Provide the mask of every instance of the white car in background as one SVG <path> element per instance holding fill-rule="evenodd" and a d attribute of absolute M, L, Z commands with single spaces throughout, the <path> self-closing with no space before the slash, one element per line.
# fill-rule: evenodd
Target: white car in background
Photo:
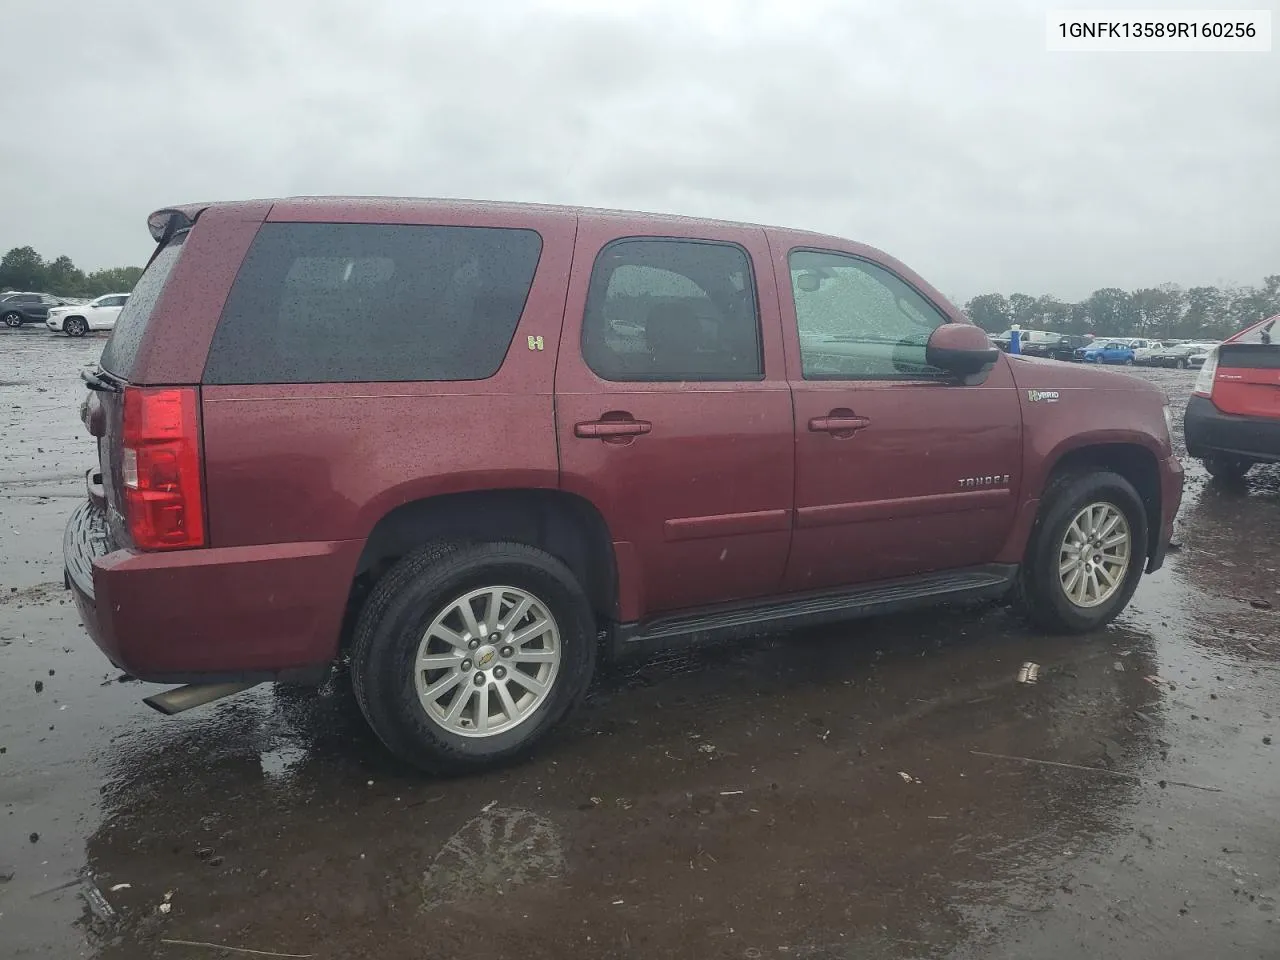
<path fill-rule="evenodd" d="M 1187 365 L 1193 369 L 1199 369 L 1204 365 L 1210 352 L 1220 344 L 1216 342 L 1192 342 L 1194 348 L 1187 358 Z"/>
<path fill-rule="evenodd" d="M 49 330 L 56 332 L 63 332 L 72 337 L 81 337 L 91 330 L 109 330 L 114 328 L 116 319 L 129 298 L 129 294 L 107 294 L 81 305 L 51 308 L 46 323 Z"/>
<path fill-rule="evenodd" d="M 1134 361 L 1138 364 L 1143 364 L 1149 360 L 1151 355 L 1163 348 L 1162 341 L 1142 338 L 1128 340 L 1128 344 L 1134 351 Z"/>

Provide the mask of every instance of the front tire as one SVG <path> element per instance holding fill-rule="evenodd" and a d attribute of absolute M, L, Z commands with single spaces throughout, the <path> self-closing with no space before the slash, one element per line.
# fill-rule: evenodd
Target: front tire
<path fill-rule="evenodd" d="M 2 319 L 5 324 L 11 328 L 18 328 L 22 326 L 23 322 L 23 318 L 21 314 L 17 312 L 10 312 L 3 315 Z"/>
<path fill-rule="evenodd" d="M 69 336 L 75 338 L 83 337 L 87 332 L 88 328 L 85 319 L 78 317 L 72 317 L 64 321 L 63 328 L 65 333 Z"/>
<path fill-rule="evenodd" d="M 1241 457 L 1219 454 L 1204 457 L 1202 461 L 1207 471 L 1214 479 L 1227 482 L 1237 482 L 1243 479 L 1253 465 L 1253 461 Z"/>
<path fill-rule="evenodd" d="M 1019 582 L 1019 596 L 1025 612 L 1034 623 L 1051 633 L 1085 633 L 1111 622 L 1127 604 L 1138 585 L 1146 558 L 1147 520 L 1143 503 L 1129 480 L 1108 470 L 1063 474 L 1051 483 L 1034 527 Z"/>
<path fill-rule="evenodd" d="M 542 550 L 516 543 L 444 544 L 423 547 L 400 560 L 376 585 L 358 618 L 351 658 L 351 678 L 360 708 L 383 743 L 400 758 L 426 772 L 445 775 L 477 771 L 522 758 L 581 701 L 594 671 L 597 639 L 592 608 L 574 575 L 562 562 Z"/>

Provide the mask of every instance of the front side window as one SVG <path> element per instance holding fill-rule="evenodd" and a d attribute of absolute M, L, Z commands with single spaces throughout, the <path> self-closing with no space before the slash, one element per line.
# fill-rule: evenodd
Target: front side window
<path fill-rule="evenodd" d="M 582 349 L 587 364 L 600 378 L 610 381 L 725 381 L 761 379 L 763 373 L 754 282 L 746 252 L 732 244 L 670 239 L 630 239 L 614 242 L 601 251 L 593 267 L 583 322 Z"/>
<path fill-rule="evenodd" d="M 804 379 L 932 379 L 944 377 L 945 373 L 924 361 L 929 336 L 948 319 L 909 284 L 882 267 L 853 256 L 821 251 L 795 250 L 788 256 L 795 305 Z"/>

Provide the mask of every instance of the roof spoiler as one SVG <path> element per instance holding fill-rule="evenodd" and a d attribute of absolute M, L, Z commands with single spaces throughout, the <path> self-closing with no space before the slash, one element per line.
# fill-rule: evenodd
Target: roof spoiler
<path fill-rule="evenodd" d="M 156 247 L 147 263 L 148 268 L 158 254 L 178 232 L 188 229 L 194 225 L 195 218 L 200 214 L 198 210 L 193 217 L 185 210 L 177 208 L 164 208 L 151 213 L 147 220 L 148 231 L 156 242 Z"/>

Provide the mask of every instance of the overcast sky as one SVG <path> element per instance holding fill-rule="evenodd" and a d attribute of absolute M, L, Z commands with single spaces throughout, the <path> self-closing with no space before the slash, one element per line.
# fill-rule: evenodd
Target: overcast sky
<path fill-rule="evenodd" d="M 1013 0 L 874 0 L 533 2 L 401 0 L 224 0 L 218 3 L 75 0 L 4 1 L 5 79 L 0 89 L 0 250 L 30 243 L 48 258 L 64 252 L 85 268 L 141 263 L 150 251 L 144 216 L 159 206 L 185 201 L 325 193 L 455 196 L 620 206 L 808 227 L 872 243 L 902 258 L 958 300 L 989 289 L 1081 298 L 1097 287 L 1258 281 L 1280 270 L 1280 54 L 1070 54 L 1045 52 L 1045 12 L 1058 4 Z M 1238 5 L 1270 9 L 1279 28 L 1278 0 Z"/>

